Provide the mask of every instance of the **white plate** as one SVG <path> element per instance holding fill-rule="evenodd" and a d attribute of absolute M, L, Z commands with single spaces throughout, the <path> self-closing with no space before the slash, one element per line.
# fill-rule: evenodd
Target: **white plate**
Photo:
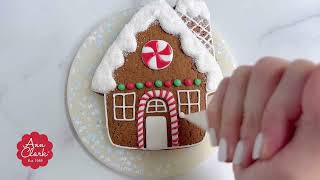
<path fill-rule="evenodd" d="M 129 150 L 122 149 L 112 146 L 107 136 L 104 113 L 103 97 L 95 93 L 90 90 L 91 80 L 93 75 L 105 52 L 122 28 L 130 19 L 137 10 L 131 9 L 113 15 L 104 20 L 85 40 L 77 52 L 70 70 L 67 87 L 67 102 L 70 115 L 71 121 L 82 143 L 93 156 L 108 167 L 112 169 L 127 175 L 138 176 L 166 177 L 181 174 L 186 172 L 193 168 L 213 154 L 213 149 L 209 145 L 207 137 L 200 145 L 190 148 L 175 150 L 151 151 Z M 232 57 L 226 48 L 222 40 L 214 33 L 214 42 L 216 49 L 216 57 L 223 69 L 224 74 L 229 74 L 233 69 Z"/>

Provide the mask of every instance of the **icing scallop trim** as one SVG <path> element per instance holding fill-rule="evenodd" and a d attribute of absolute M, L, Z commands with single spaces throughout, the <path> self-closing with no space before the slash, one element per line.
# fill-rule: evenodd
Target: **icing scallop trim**
<path fill-rule="evenodd" d="M 202 73 L 206 73 L 207 79 L 207 91 L 214 91 L 223 77 L 221 70 L 215 59 L 204 46 L 188 28 L 172 8 L 165 0 L 157 0 L 140 9 L 133 17 L 128 24 L 126 24 L 116 39 L 107 51 L 97 69 L 92 80 L 92 90 L 99 93 L 106 93 L 116 88 L 117 84 L 113 76 L 113 72 L 124 64 L 125 60 L 124 54 L 127 53 L 135 52 L 137 48 L 136 35 L 137 33 L 145 31 L 153 23 L 158 20 L 163 30 L 168 33 L 180 37 L 181 47 L 184 53 L 192 58 L 194 61 L 198 71 Z"/>
<path fill-rule="evenodd" d="M 176 9 L 183 14 L 186 14 L 192 17 L 196 17 L 199 16 L 204 18 L 210 21 L 210 12 L 206 4 L 203 0 L 178 0 L 176 5 Z"/>

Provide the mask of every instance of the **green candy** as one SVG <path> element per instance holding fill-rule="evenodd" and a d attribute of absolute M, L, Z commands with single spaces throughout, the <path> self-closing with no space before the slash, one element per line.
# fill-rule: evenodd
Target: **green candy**
<path fill-rule="evenodd" d="M 155 86 L 159 88 L 162 87 L 163 84 L 161 80 L 156 80 L 154 84 L 155 84 Z"/>
<path fill-rule="evenodd" d="M 125 85 L 124 84 L 120 84 L 117 86 L 118 90 L 122 91 L 125 90 Z"/>
<path fill-rule="evenodd" d="M 136 88 L 138 89 L 142 89 L 144 87 L 143 83 L 138 82 L 137 84 L 136 82 Z"/>
<path fill-rule="evenodd" d="M 182 82 L 181 84 L 181 80 L 177 79 L 175 80 L 174 80 L 173 84 L 178 87 L 181 86 Z"/>
<path fill-rule="evenodd" d="M 194 79 L 194 83 L 196 86 L 200 86 L 201 82 L 201 79 Z"/>

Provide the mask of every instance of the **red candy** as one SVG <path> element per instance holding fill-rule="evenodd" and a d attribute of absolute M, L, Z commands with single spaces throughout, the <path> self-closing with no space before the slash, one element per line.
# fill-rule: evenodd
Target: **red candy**
<path fill-rule="evenodd" d="M 153 87 L 153 83 L 149 81 L 146 81 L 145 84 L 146 87 L 149 88 Z"/>
<path fill-rule="evenodd" d="M 164 82 L 165 87 L 170 88 L 172 86 L 172 82 L 169 80 L 168 80 Z"/>
<path fill-rule="evenodd" d="M 183 82 L 185 86 L 192 86 L 193 83 L 191 79 L 185 79 Z"/>
<path fill-rule="evenodd" d="M 130 90 L 134 89 L 135 85 L 132 83 L 127 83 L 126 86 L 127 89 Z"/>

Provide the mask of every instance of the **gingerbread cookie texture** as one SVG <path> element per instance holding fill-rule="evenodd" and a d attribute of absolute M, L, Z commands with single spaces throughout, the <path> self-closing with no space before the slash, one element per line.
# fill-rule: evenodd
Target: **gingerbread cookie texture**
<path fill-rule="evenodd" d="M 218 84 L 222 78 L 221 70 L 214 57 L 184 22 L 175 10 L 163 0 L 156 0 L 140 9 L 122 30 L 114 42 L 109 48 L 98 67 L 92 80 L 92 90 L 104 95 L 107 133 L 113 145 L 124 148 L 147 150 L 173 149 L 193 146 L 201 142 L 205 136 L 205 132 L 178 115 L 187 114 L 205 110 L 207 103 L 207 96 L 216 90 Z"/>

